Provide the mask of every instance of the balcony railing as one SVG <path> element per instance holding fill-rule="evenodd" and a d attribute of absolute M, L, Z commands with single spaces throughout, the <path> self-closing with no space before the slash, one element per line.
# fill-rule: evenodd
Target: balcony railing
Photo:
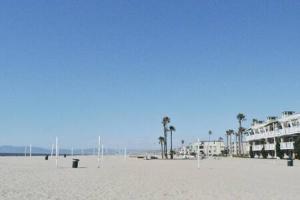
<path fill-rule="evenodd" d="M 254 145 L 252 147 L 253 151 L 261 151 L 263 147 L 264 146 L 265 148 L 265 150 L 275 150 L 275 144 L 266 144 L 264 145 Z"/>
<path fill-rule="evenodd" d="M 265 150 L 275 150 L 275 144 L 265 144 Z"/>
<path fill-rule="evenodd" d="M 261 151 L 263 147 L 263 145 L 253 145 L 252 147 L 253 151 Z"/>
<path fill-rule="evenodd" d="M 275 144 L 264 144 L 266 145 L 252 145 L 252 150 L 255 151 L 261 151 L 263 147 L 264 146 L 266 151 L 271 150 L 275 150 Z M 294 142 L 281 142 L 280 145 L 280 149 L 285 150 L 290 149 L 294 149 Z"/>
<path fill-rule="evenodd" d="M 298 133 L 300 133 L 300 126 L 295 126 L 297 127 L 293 127 L 281 129 L 276 130 L 263 133 L 256 134 L 247 136 L 245 136 L 245 140 L 247 141 L 251 141 L 256 140 L 270 138 L 278 137 L 292 135 Z"/>
<path fill-rule="evenodd" d="M 294 142 L 284 142 L 280 143 L 280 149 L 284 149 L 282 150 L 287 149 L 294 149 Z"/>

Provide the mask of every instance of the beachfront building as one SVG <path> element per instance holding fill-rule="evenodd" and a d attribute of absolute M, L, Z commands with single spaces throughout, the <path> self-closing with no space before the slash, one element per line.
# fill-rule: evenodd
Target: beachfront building
<path fill-rule="evenodd" d="M 300 136 L 300 113 L 296 113 L 292 111 L 287 111 L 282 113 L 282 115 L 280 118 L 274 117 L 268 117 L 266 121 L 253 120 L 252 128 L 246 131 L 245 141 L 249 144 L 249 150 L 251 146 L 251 148 L 256 157 L 260 157 L 263 148 L 267 153 L 269 157 L 277 157 L 276 152 L 276 143 L 280 143 L 280 149 L 284 152 L 285 158 L 291 153 L 293 153 L 294 147 L 294 142 L 297 137 Z"/>
<path fill-rule="evenodd" d="M 189 149 L 189 151 L 197 154 L 198 150 L 198 146 L 199 146 L 200 152 L 200 154 L 208 156 L 215 156 L 224 154 L 225 146 L 224 141 L 222 140 L 216 140 L 212 141 L 203 141 L 192 143 L 188 149 Z"/>
<path fill-rule="evenodd" d="M 227 154 L 233 156 L 237 156 L 238 154 L 238 152 L 239 146 L 237 141 L 232 141 L 230 142 L 229 143 L 227 147 L 226 145 Z M 250 147 L 248 142 L 244 141 L 242 141 L 241 148 L 241 154 L 244 155 L 249 155 L 249 151 Z"/>
<path fill-rule="evenodd" d="M 177 151 L 179 154 L 180 155 L 189 155 L 190 151 L 190 147 L 189 149 L 190 145 L 184 146 L 183 144 Z M 176 151 L 176 149 L 174 150 Z"/>

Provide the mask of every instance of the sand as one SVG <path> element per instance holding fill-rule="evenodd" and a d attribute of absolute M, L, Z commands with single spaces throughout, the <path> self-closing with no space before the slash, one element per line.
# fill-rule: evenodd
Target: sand
<path fill-rule="evenodd" d="M 55 166 L 55 159 L 46 160 L 42 157 L 0 157 L 0 200 L 19 200 L 23 199 L 34 200 L 50 199 L 55 200 L 74 200 L 97 199 L 109 200 L 156 199 L 204 199 L 208 200 L 215 199 L 229 200 L 242 199 L 281 199 L 297 199 L 300 194 L 300 161 L 295 161 L 295 167 L 287 167 L 284 160 L 222 158 L 218 160 L 212 159 L 201 160 L 200 169 L 197 169 L 197 161 L 193 160 L 139 160 L 135 158 L 130 158 L 125 161 L 122 157 L 116 157 L 112 156 L 104 158 L 103 168 L 97 168 L 97 158 L 92 156 L 78 157 L 80 161 L 78 169 L 71 169 L 71 158 L 60 158 L 58 170 Z"/>

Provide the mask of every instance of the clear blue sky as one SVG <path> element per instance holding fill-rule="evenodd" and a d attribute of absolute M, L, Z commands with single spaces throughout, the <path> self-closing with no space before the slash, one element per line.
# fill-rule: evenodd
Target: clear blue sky
<path fill-rule="evenodd" d="M 102 136 L 107 147 L 159 148 L 157 139 L 162 133 L 161 120 L 164 115 L 170 116 L 173 125 L 178 128 L 174 136 L 175 147 L 182 138 L 188 142 L 199 137 L 206 140 L 208 130 L 212 129 L 214 139 L 224 135 L 226 129 L 237 127 L 236 113 L 243 112 L 247 118 L 244 126 L 248 127 L 252 118 L 264 119 L 267 115 L 279 115 L 281 111 L 288 110 L 300 111 L 300 1 L 253 1 L 197 1 L 127 1 L 123 0 L 91 1 L 24 1 L 2 0 L 0 6 L 0 144 L 26 145 L 31 143 L 36 146 L 48 147 L 58 135 L 64 147 L 85 147 L 95 144 L 98 134 Z"/>

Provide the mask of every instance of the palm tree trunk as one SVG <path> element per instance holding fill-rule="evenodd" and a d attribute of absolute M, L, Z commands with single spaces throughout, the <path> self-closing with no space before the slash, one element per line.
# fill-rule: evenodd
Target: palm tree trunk
<path fill-rule="evenodd" d="M 237 144 L 238 136 L 236 132 L 235 135 L 235 145 L 234 146 L 236 155 L 238 155 L 238 142 Z"/>
<path fill-rule="evenodd" d="M 210 134 L 209 136 L 208 149 L 207 154 L 208 152 L 208 156 L 209 156 L 210 146 Z"/>
<path fill-rule="evenodd" d="M 239 154 L 241 157 L 241 133 L 239 133 Z"/>
<path fill-rule="evenodd" d="M 172 131 L 170 132 L 171 134 L 171 145 L 170 149 L 171 155 L 171 159 L 173 159 L 173 155 L 172 144 Z"/>
<path fill-rule="evenodd" d="M 244 155 L 243 142 L 243 133 L 241 131 L 241 137 L 240 135 L 241 139 L 241 151 L 242 155 Z"/>
<path fill-rule="evenodd" d="M 163 154 L 164 156 L 163 147 L 164 149 L 163 145 L 163 141 L 161 144 L 161 155 L 163 160 Z"/>
<path fill-rule="evenodd" d="M 230 139 L 229 144 L 229 153 L 231 156 L 231 152 L 232 146 L 231 148 L 232 144 L 231 133 L 229 136 Z"/>
<path fill-rule="evenodd" d="M 167 141 L 167 133 L 166 135 L 165 148 L 165 156 L 167 160 L 168 158 L 168 154 Z"/>
<path fill-rule="evenodd" d="M 227 148 L 227 151 L 228 151 L 229 147 L 228 136 L 228 134 L 226 134 L 226 138 L 227 146 L 226 144 Z M 228 153 L 228 152 L 227 152 L 227 153 Z"/>
<path fill-rule="evenodd" d="M 167 159 L 168 159 L 167 146 L 167 131 L 165 125 L 164 127 L 164 135 L 165 139 L 164 143 L 165 157 Z"/>
<path fill-rule="evenodd" d="M 239 129 L 238 134 L 239 132 L 239 139 L 238 137 L 239 141 L 239 155 L 241 155 L 241 121 L 239 121 Z"/>

